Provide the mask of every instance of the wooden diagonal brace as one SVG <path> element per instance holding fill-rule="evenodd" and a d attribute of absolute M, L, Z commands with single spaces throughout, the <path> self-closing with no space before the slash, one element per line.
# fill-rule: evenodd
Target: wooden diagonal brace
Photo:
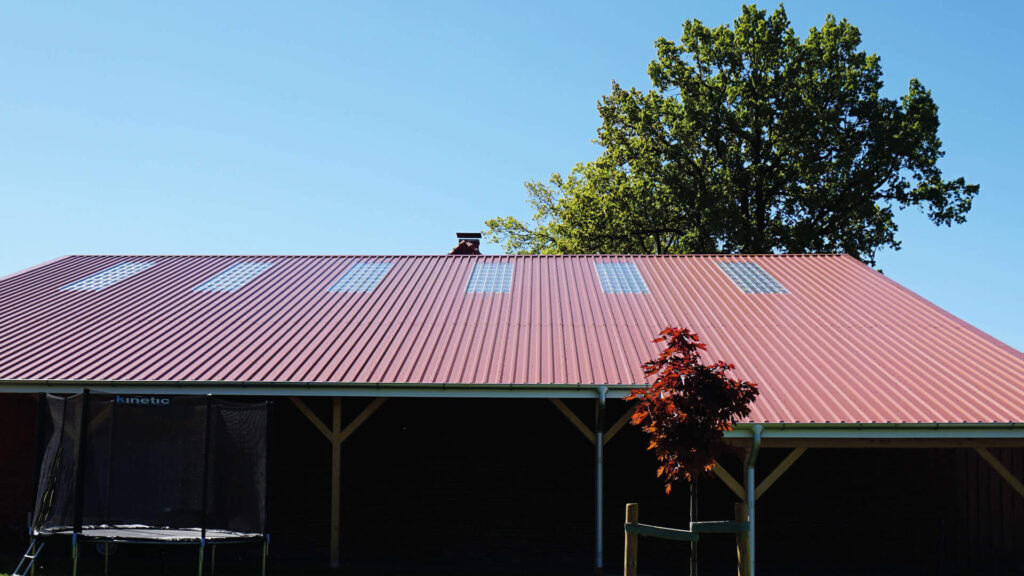
<path fill-rule="evenodd" d="M 339 443 L 343 442 L 365 422 L 388 398 L 376 398 L 354 419 L 339 433 L 338 440 Z"/>
<path fill-rule="evenodd" d="M 334 434 L 331 429 L 326 426 L 323 422 L 308 406 L 304 401 L 297 397 L 289 397 L 291 401 L 299 410 L 328 440 L 333 442 Z"/>
<path fill-rule="evenodd" d="M 786 457 L 755 489 L 755 499 L 759 499 L 796 461 L 807 449 L 803 447 L 792 450 Z M 745 500 L 745 491 L 742 485 L 731 476 L 720 464 L 716 462 L 712 470 L 725 485 L 741 500 Z"/>
<path fill-rule="evenodd" d="M 1009 470 L 1006 467 L 1001 460 L 994 455 L 986 448 L 982 447 L 974 448 L 982 458 L 994 469 L 996 473 L 1006 481 L 1020 496 L 1024 497 L 1024 484 Z"/>
<path fill-rule="evenodd" d="M 782 462 L 756 487 L 755 494 L 755 499 L 759 499 L 796 461 L 807 449 L 806 447 L 797 448 L 790 452 Z"/>
<path fill-rule="evenodd" d="M 332 430 L 314 413 L 304 401 L 297 397 L 290 397 L 291 401 L 300 411 L 330 442 L 339 444 L 343 442 L 353 433 L 385 402 L 387 398 L 376 398 L 355 418 L 343 429 L 340 429 L 340 415 L 335 414 L 334 423 L 338 430 Z"/>
<path fill-rule="evenodd" d="M 745 500 L 745 492 L 743 486 L 728 473 L 721 464 L 715 462 L 712 470 L 721 481 L 741 500 Z"/>
<path fill-rule="evenodd" d="M 596 436 L 593 431 L 582 422 L 578 416 L 568 408 L 562 400 L 555 398 L 550 398 L 550 400 L 555 406 L 592 444 L 596 444 Z"/>

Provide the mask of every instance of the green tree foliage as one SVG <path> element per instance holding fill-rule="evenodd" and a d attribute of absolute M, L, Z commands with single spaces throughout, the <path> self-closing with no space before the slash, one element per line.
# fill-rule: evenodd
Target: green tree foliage
<path fill-rule="evenodd" d="M 979 187 L 961 179 L 945 180 L 936 162 L 944 155 L 938 135 L 938 108 L 923 85 L 914 78 L 899 101 L 880 96 L 882 77 L 879 57 L 860 50 L 860 31 L 848 22 L 828 16 L 821 28 L 812 28 L 804 40 L 796 37 L 782 5 L 772 13 L 746 5 L 733 25 L 710 28 L 697 20 L 686 21 L 680 42 L 657 40 L 657 57 L 647 69 L 655 90 L 624 89 L 613 82 L 612 91 L 597 105 L 602 121 L 596 142 L 605 149 L 597 160 L 577 165 L 568 176 L 553 174 L 548 183 L 526 182 L 528 197 L 536 213 L 529 222 L 510 217 L 487 220 L 489 237 L 515 253 L 696 253 L 845 252 L 872 263 L 878 248 L 899 248 L 893 211 L 912 206 L 922 209 L 935 224 L 963 223 Z"/>

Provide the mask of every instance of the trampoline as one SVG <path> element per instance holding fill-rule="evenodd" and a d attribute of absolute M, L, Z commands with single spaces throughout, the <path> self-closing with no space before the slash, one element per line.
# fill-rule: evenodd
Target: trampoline
<path fill-rule="evenodd" d="M 261 573 L 265 574 L 269 542 L 267 529 L 270 402 L 242 402 L 207 396 L 153 396 L 96 394 L 88 392 L 70 396 L 45 395 L 40 397 L 38 485 L 32 524 L 33 543 L 25 557 L 34 559 L 46 538 L 63 535 L 71 538 L 73 574 L 77 574 L 79 542 L 186 544 L 199 546 L 198 573 L 202 575 L 206 545 L 262 543 Z"/>

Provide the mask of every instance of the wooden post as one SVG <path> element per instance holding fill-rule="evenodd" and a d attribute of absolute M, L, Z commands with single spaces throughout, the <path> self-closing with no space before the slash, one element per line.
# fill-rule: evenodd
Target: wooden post
<path fill-rule="evenodd" d="M 341 399 L 336 396 L 333 401 L 332 435 L 331 500 L 330 557 L 330 568 L 339 568 L 340 536 L 340 471 L 341 425 Z"/>
<path fill-rule="evenodd" d="M 624 576 L 637 576 L 638 572 L 638 535 L 625 532 Z M 628 503 L 626 506 L 626 524 L 638 524 L 638 503 Z"/>
<path fill-rule="evenodd" d="M 297 397 L 291 397 L 291 401 L 304 416 L 318 429 L 331 444 L 332 449 L 331 464 L 331 508 L 330 515 L 331 521 L 330 544 L 330 568 L 337 568 L 339 564 L 340 536 L 340 452 L 341 444 L 352 434 L 385 402 L 386 398 L 376 398 L 355 418 L 343 429 L 341 425 L 341 399 L 337 397 L 333 398 L 333 410 L 331 427 L 327 426 L 306 403 Z"/>
<path fill-rule="evenodd" d="M 736 536 L 737 556 L 737 576 L 747 576 L 747 567 L 746 556 L 748 548 L 748 544 L 747 540 L 748 532 L 737 532 Z M 734 504 L 735 521 L 742 522 L 748 521 L 747 515 L 746 504 L 742 502 Z"/>

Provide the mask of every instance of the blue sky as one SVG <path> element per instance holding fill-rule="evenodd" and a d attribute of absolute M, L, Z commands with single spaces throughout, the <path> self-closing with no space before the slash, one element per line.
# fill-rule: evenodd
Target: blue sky
<path fill-rule="evenodd" d="M 711 25 L 729 22 L 739 14 L 740 2 L 440 2 L 168 3 L 3 3 L 0 16 L 0 276 L 68 253 L 444 253 L 453 245 L 454 231 L 481 230 L 483 220 L 498 215 L 529 215 L 522 184 L 595 157 L 596 102 L 614 79 L 625 86 L 649 87 L 646 71 L 657 36 L 678 39 L 684 19 L 696 17 Z M 889 96 L 901 94 L 912 76 L 923 81 L 939 104 L 946 173 L 982 185 L 967 225 L 938 229 L 914 211 L 900 215 L 902 251 L 881 253 L 878 264 L 889 276 L 1016 348 L 1024 350 L 1024 245 L 1020 240 L 1024 202 L 1018 175 L 1024 126 L 1018 38 L 1024 7 L 1011 2 L 819 1 L 785 3 L 800 36 L 831 12 L 861 28 L 866 50 L 881 55 Z"/>

